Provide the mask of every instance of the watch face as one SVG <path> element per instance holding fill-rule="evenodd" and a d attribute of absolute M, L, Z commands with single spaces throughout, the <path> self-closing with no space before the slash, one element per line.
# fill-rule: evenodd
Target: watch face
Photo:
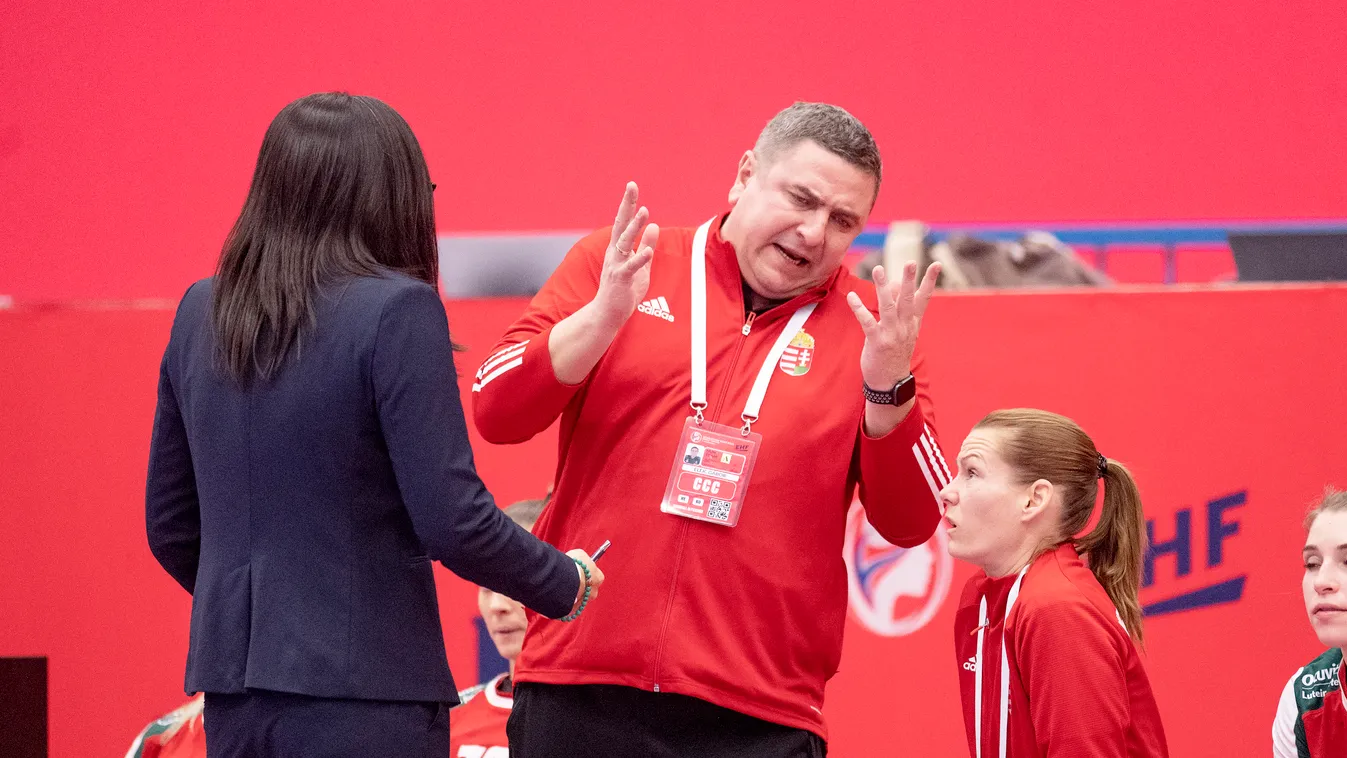
<path fill-rule="evenodd" d="M 910 375 L 893 389 L 893 401 L 895 405 L 901 405 L 912 399 L 916 393 L 915 380 L 914 376 Z"/>
<path fill-rule="evenodd" d="M 877 390 L 863 383 L 863 393 L 868 401 L 880 404 L 901 405 L 912 399 L 915 395 L 915 383 L 914 376 L 910 375 L 893 387 L 885 390 Z"/>

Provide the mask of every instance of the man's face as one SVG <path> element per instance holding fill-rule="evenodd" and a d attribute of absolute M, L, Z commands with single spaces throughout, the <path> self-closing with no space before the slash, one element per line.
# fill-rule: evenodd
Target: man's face
<path fill-rule="evenodd" d="M 488 633 L 501 656 L 511 663 L 517 658 L 521 651 L 527 625 L 527 618 L 522 604 L 506 596 L 482 587 L 479 591 L 478 605 Z"/>
<path fill-rule="evenodd" d="M 750 288 L 763 298 L 783 301 L 803 293 L 827 280 L 840 265 L 856 236 L 861 232 L 872 207 L 876 189 L 876 178 L 808 139 L 781 150 L 764 163 L 752 150 L 745 154 L 729 198 L 733 209 L 722 230 L 722 236 L 735 247 L 742 275 Z"/>

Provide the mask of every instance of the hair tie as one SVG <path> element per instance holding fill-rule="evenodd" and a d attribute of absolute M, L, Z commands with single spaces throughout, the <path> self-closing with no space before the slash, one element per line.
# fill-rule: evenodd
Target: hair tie
<path fill-rule="evenodd" d="M 1107 458 L 1103 454 L 1099 454 L 1098 459 L 1097 473 L 1099 478 L 1103 478 L 1107 476 L 1108 464 Z"/>

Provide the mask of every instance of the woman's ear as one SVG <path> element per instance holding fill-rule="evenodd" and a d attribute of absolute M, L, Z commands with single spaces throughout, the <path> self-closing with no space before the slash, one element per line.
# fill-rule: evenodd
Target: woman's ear
<path fill-rule="evenodd" d="M 1052 500 L 1054 492 L 1054 487 L 1052 483 L 1044 479 L 1038 479 L 1028 487 L 1028 499 L 1021 509 L 1021 521 L 1030 522 L 1036 520 L 1046 511 Z"/>

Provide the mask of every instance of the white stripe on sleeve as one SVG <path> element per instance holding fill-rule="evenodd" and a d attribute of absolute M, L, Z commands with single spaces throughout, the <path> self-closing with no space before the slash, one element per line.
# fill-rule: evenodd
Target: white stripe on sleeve
<path fill-rule="evenodd" d="M 522 354 L 528 343 L 526 341 L 498 352 L 483 363 L 476 376 L 480 379 L 494 368 L 500 364 Z"/>
<path fill-rule="evenodd" d="M 487 385 L 506 372 L 521 365 L 524 359 L 520 356 L 498 367 L 489 374 L 482 378 L 480 382 L 473 385 L 472 392 L 478 392 Z"/>
<path fill-rule="evenodd" d="M 939 499 L 940 488 L 937 484 L 918 443 L 913 443 L 912 450 L 917 462 L 923 473 L 934 496 Z"/>
<path fill-rule="evenodd" d="M 944 471 L 946 480 L 952 480 L 953 476 L 951 474 L 943 455 L 943 453 L 935 437 L 932 429 L 927 425 L 925 425 L 926 435 L 929 437 L 939 465 Z"/>
<path fill-rule="evenodd" d="M 920 439 L 920 443 L 924 447 L 928 458 L 942 487 L 949 483 L 949 477 L 947 472 L 940 463 L 935 452 L 936 449 L 927 435 L 923 434 Z"/>

